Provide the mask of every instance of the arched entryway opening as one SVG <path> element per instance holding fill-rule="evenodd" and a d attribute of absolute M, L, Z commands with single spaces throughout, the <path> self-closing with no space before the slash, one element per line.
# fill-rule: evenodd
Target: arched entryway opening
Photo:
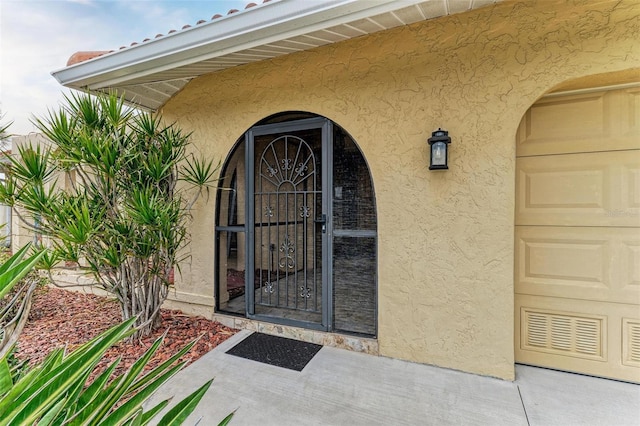
<path fill-rule="evenodd" d="M 640 383 L 640 209 L 640 82 L 616 80 L 616 76 L 598 76 L 568 83 L 559 91 L 555 91 L 541 98 L 527 111 L 521 122 L 516 139 L 515 284 L 515 361 L 521 363 Z"/>
<path fill-rule="evenodd" d="M 249 129 L 233 148 L 224 165 L 218 194 L 216 218 L 216 311 L 243 317 L 312 329 L 376 336 L 377 328 L 377 227 L 375 197 L 371 175 L 364 156 L 353 139 L 343 128 L 324 117 L 302 112 L 288 112 L 269 117 Z"/>

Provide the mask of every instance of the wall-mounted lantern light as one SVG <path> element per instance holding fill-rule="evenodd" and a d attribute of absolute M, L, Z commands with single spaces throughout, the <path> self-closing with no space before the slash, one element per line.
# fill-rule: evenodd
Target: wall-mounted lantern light
<path fill-rule="evenodd" d="M 430 161 L 429 170 L 439 170 L 448 169 L 448 146 L 451 142 L 451 138 L 448 136 L 448 132 L 439 128 L 438 130 L 433 132 L 432 137 L 428 139 L 428 141 L 430 148 Z"/>

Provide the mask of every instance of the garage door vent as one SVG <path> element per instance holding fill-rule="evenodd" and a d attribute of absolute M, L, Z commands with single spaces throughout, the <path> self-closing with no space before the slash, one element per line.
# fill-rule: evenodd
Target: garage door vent
<path fill-rule="evenodd" d="M 572 313 L 537 311 L 522 307 L 522 335 L 521 345 L 523 349 L 549 353 L 568 355 L 583 358 L 604 360 L 603 341 L 602 335 L 604 318 L 579 316 Z M 640 356 L 640 324 L 638 324 L 637 336 L 639 345 L 637 355 Z"/>
<path fill-rule="evenodd" d="M 640 321 L 628 319 L 624 318 L 623 321 L 623 359 L 622 363 L 629 366 L 640 367 Z"/>

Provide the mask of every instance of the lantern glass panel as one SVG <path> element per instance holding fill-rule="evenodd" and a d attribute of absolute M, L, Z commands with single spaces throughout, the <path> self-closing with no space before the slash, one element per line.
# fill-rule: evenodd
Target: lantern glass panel
<path fill-rule="evenodd" d="M 438 141 L 440 142 L 435 142 L 432 146 L 432 165 L 437 166 L 441 166 L 446 165 L 446 151 L 447 147 L 445 142 Z"/>

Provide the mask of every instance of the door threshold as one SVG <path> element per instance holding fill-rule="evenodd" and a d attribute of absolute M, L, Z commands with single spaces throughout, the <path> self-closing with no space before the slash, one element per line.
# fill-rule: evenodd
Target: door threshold
<path fill-rule="evenodd" d="M 373 355 L 379 355 L 378 341 L 376 339 L 342 334 L 331 332 L 318 331 L 291 326 L 270 323 L 268 322 L 226 315 L 218 313 L 214 313 L 213 320 L 231 328 L 247 330 L 289 338 L 306 342 L 358 352 Z"/>

